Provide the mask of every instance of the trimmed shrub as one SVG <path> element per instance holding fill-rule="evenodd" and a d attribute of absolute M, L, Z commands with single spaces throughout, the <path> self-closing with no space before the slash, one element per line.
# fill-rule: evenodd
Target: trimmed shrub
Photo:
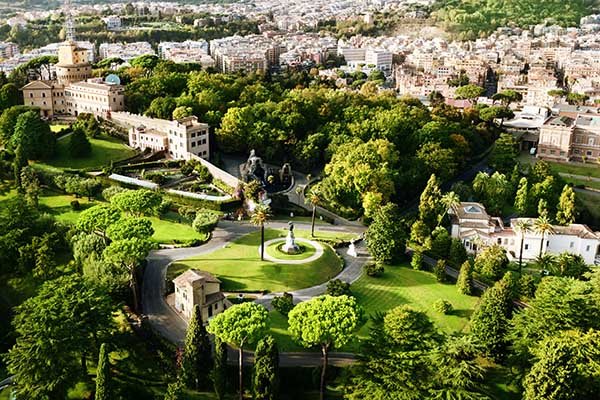
<path fill-rule="evenodd" d="M 437 299 L 433 304 L 433 309 L 437 312 L 442 314 L 446 314 L 450 313 L 453 309 L 453 308 L 450 302 L 444 299 Z"/>
<path fill-rule="evenodd" d="M 109 186 L 109 187 L 103 190 L 102 192 L 102 196 L 106 201 L 110 201 L 112 198 L 114 196 L 129 189 L 124 188 L 119 186 Z"/>
<path fill-rule="evenodd" d="M 74 200 L 70 202 L 71 209 L 75 211 L 77 211 L 81 209 L 81 207 L 79 201 L 75 200 Z"/>
<path fill-rule="evenodd" d="M 200 210 L 196 212 L 196 216 L 192 224 L 193 229 L 200 233 L 211 232 L 216 226 L 218 222 L 219 218 L 219 214 L 212 210 Z"/>
<path fill-rule="evenodd" d="M 373 277 L 378 277 L 382 276 L 384 272 L 384 268 L 382 264 L 378 263 L 368 263 L 364 265 L 363 270 L 368 276 Z"/>
<path fill-rule="evenodd" d="M 143 178 L 152 182 L 159 185 L 163 185 L 167 180 L 166 176 L 163 173 L 159 172 L 148 172 L 144 174 Z"/>
<path fill-rule="evenodd" d="M 272 303 L 273 308 L 283 315 L 287 316 L 290 311 L 294 308 L 293 297 L 291 293 L 284 292 L 282 296 L 275 296 L 272 300 L 271 305 Z"/>
<path fill-rule="evenodd" d="M 423 255 L 421 251 L 417 250 L 415 250 L 412 255 L 411 264 L 411 265 L 414 270 L 421 270 L 423 266 Z"/>
<path fill-rule="evenodd" d="M 196 217 L 197 210 L 193 207 L 187 206 L 183 205 L 185 206 L 180 206 L 178 209 L 178 213 L 183 217 L 190 220 L 194 220 Z"/>
<path fill-rule="evenodd" d="M 445 260 L 438 260 L 434 268 L 434 273 L 436 277 L 436 280 L 441 283 L 446 282 L 446 277 L 447 279 L 446 272 L 446 266 L 447 264 Z"/>
<path fill-rule="evenodd" d="M 332 279 L 327 285 L 326 294 L 333 296 L 340 296 L 345 295 L 352 296 L 350 288 L 350 284 L 339 279 Z"/>

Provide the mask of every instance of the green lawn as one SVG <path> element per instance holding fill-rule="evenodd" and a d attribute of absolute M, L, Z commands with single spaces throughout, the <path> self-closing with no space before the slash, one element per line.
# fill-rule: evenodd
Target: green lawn
<path fill-rule="evenodd" d="M 575 186 L 583 185 L 582 186 L 600 190 L 600 182 L 590 180 L 586 179 L 577 179 L 564 176 L 563 175 L 563 179 L 567 182 L 572 184 Z"/>
<path fill-rule="evenodd" d="M 323 256 L 312 262 L 297 265 L 279 264 L 267 261 L 261 261 L 259 256 L 260 232 L 256 231 L 241 238 L 210 254 L 192 258 L 173 264 L 168 270 L 167 279 L 171 280 L 184 271 L 191 268 L 195 268 L 213 273 L 222 281 L 222 290 L 227 291 L 263 291 L 277 292 L 288 291 L 308 287 L 324 282 L 335 276 L 341 269 L 341 261 L 334 251 L 327 245 L 323 245 L 325 250 Z M 285 230 L 265 229 L 265 240 L 286 236 Z M 318 232 L 316 239 L 325 238 L 331 239 L 340 236 L 333 232 Z M 309 237 L 309 231 L 296 231 L 296 237 Z"/>
<path fill-rule="evenodd" d="M 55 133 L 57 133 L 69 127 L 69 125 L 63 124 L 51 124 L 50 127 L 51 131 Z"/>
<path fill-rule="evenodd" d="M 89 157 L 78 159 L 72 158 L 68 153 L 69 137 L 57 141 L 55 158 L 44 163 L 40 163 L 40 167 L 48 166 L 60 169 L 87 169 L 100 168 L 107 165 L 112 161 L 119 161 L 134 156 L 136 151 L 128 147 L 120 140 L 109 136 L 104 135 L 97 138 L 90 139 L 92 147 L 92 152 Z"/>
<path fill-rule="evenodd" d="M 70 224 L 76 223 L 80 213 L 91 206 L 104 203 L 97 200 L 90 202 L 85 198 L 75 198 L 75 196 L 60 194 L 53 192 L 46 192 L 39 198 L 40 210 L 54 216 L 58 221 Z M 180 243 L 197 239 L 203 241 L 208 240 L 208 234 L 201 234 L 195 231 L 185 220 L 175 213 L 169 213 L 161 219 L 154 217 L 150 217 L 155 232 L 152 238 L 153 242 L 168 244 Z M 72 200 L 77 200 L 81 204 L 81 209 L 76 211 L 72 209 L 71 204 Z M 0 201 L 16 194 L 16 191 L 12 190 L 0 196 Z"/>
<path fill-rule="evenodd" d="M 600 178 L 600 165 L 592 163 L 582 164 L 584 163 L 575 163 L 565 164 L 561 163 L 549 162 L 550 165 L 553 170 L 559 173 L 565 173 L 584 176 L 592 176 L 590 177 Z"/>
<path fill-rule="evenodd" d="M 431 273 L 423 271 L 416 271 L 403 264 L 398 266 L 386 266 L 384 275 L 377 278 L 364 275 L 351 286 L 351 290 L 364 310 L 366 315 L 372 315 L 377 312 L 384 312 L 400 305 L 407 304 L 426 313 L 441 331 L 451 334 L 468 330 L 468 323 L 479 297 L 466 296 L 458 293 L 454 284 L 441 284 L 437 282 L 435 276 Z M 432 304 L 439 299 L 449 300 L 455 310 L 447 316 L 436 312 L 432 308 Z M 368 336 L 368 323 L 359 330 L 359 336 Z"/>

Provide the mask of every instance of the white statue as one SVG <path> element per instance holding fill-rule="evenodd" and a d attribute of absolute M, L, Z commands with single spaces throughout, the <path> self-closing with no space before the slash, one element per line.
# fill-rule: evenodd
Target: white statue
<path fill-rule="evenodd" d="M 354 241 L 353 239 L 350 243 L 347 253 L 349 256 L 357 258 L 358 256 L 355 246 Z"/>
<path fill-rule="evenodd" d="M 289 228 L 288 233 L 286 238 L 286 242 L 284 246 L 282 248 L 283 251 L 289 254 L 295 254 L 299 252 L 300 250 L 299 246 L 295 243 L 295 237 L 293 232 L 294 226 L 292 221 L 288 221 Z"/>

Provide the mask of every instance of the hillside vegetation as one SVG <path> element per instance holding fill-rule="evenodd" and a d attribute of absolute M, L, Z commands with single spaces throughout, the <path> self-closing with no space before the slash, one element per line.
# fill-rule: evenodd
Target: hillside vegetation
<path fill-rule="evenodd" d="M 596 0 L 452 0 L 441 0 L 438 5 L 438 9 L 434 14 L 446 29 L 455 34 L 462 39 L 473 39 L 489 33 L 502 26 L 513 26 L 526 27 L 547 21 L 552 24 L 558 24 L 562 26 L 576 26 L 579 22 L 581 17 L 591 14 L 600 7 L 600 1 Z"/>

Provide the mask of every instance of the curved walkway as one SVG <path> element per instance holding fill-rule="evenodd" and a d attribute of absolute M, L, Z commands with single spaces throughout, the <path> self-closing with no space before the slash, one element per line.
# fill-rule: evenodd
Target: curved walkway
<path fill-rule="evenodd" d="M 311 256 L 304 259 L 283 259 L 277 258 L 268 254 L 266 250 L 268 246 L 274 243 L 279 242 L 285 242 L 285 239 L 277 238 L 266 241 L 263 246 L 265 250 L 264 253 L 263 258 L 268 261 L 274 262 L 280 264 L 292 264 L 296 265 L 308 263 L 316 260 L 320 258 L 324 253 L 324 249 L 322 245 L 317 242 L 310 240 L 302 238 L 295 238 L 296 242 L 303 243 L 307 243 L 315 248 L 315 253 Z M 261 248 L 259 245 L 258 249 L 259 257 L 261 252 Z"/>
<path fill-rule="evenodd" d="M 175 343 L 183 343 L 188 323 L 167 304 L 165 296 L 167 266 L 173 262 L 209 253 L 223 247 L 228 243 L 256 230 L 257 228 L 251 224 L 242 222 L 220 221 L 218 226 L 213 232 L 211 240 L 202 246 L 187 248 L 165 249 L 153 251 L 149 254 L 143 278 L 141 295 L 143 313 L 155 330 L 169 340 Z M 346 254 L 347 248 L 337 249 L 345 262 L 346 266 L 335 278 L 351 283 L 360 277 L 363 264 L 369 259 L 361 245 L 357 245 L 357 249 L 360 256 L 356 258 L 351 257 Z M 302 289 L 292 292 L 296 301 L 306 300 L 324 293 L 326 289 L 327 282 L 313 287 Z M 326 229 L 330 231 L 351 232 L 358 234 L 362 234 L 365 228 L 333 226 Z M 274 293 L 259 298 L 256 302 L 270 308 L 271 299 L 279 293 Z M 287 228 L 287 222 L 272 222 L 267 225 L 273 228 Z M 310 224 L 295 224 L 301 229 L 310 229 Z M 312 356 L 307 357 L 312 360 Z"/>

